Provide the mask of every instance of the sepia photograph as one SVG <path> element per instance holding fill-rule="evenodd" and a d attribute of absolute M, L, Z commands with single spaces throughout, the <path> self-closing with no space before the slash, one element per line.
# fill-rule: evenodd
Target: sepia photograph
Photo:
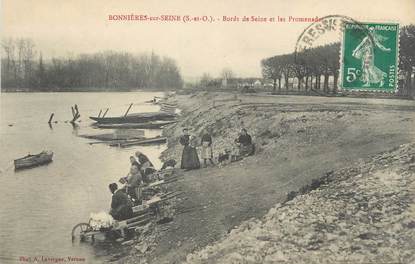
<path fill-rule="evenodd" d="M 372 0 L 237 0 L 1 0 L 0 5 L 1 58 L 0 95 L 0 264 L 48 263 L 97 264 L 206 264 L 415 264 L 415 0 L 380 1 Z"/>

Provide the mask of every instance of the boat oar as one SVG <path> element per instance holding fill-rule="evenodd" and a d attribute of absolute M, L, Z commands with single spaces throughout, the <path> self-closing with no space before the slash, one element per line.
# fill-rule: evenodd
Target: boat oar
<path fill-rule="evenodd" d="M 133 105 L 133 104 L 132 102 L 124 115 L 124 117 L 126 117 L 128 113 Z"/>

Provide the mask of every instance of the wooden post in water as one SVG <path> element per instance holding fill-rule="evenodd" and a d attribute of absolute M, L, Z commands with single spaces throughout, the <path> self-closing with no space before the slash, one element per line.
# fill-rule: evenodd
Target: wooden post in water
<path fill-rule="evenodd" d="M 74 107 L 75 111 L 75 115 L 79 117 L 80 117 L 80 116 L 77 104 L 75 104 Z"/>
<path fill-rule="evenodd" d="M 54 113 L 51 113 L 48 123 L 49 124 L 51 124 L 52 120 L 54 116 Z"/>
<path fill-rule="evenodd" d="M 72 112 L 73 116 L 73 118 L 71 122 L 72 123 L 74 123 L 80 116 L 78 108 L 76 104 L 75 103 L 74 107 L 71 107 Z"/>
<path fill-rule="evenodd" d="M 124 116 L 124 117 L 127 116 L 128 113 L 133 105 L 133 103 L 131 103 Z"/>
<path fill-rule="evenodd" d="M 108 107 L 102 117 L 103 118 L 104 118 L 109 110 L 109 109 Z"/>

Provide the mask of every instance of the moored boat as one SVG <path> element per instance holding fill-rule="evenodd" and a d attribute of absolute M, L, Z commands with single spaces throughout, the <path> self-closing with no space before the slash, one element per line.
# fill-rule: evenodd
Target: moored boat
<path fill-rule="evenodd" d="M 173 113 L 159 112 L 150 112 L 146 113 L 138 113 L 117 117 L 91 117 L 89 118 L 99 123 L 112 124 L 134 123 L 142 123 L 159 120 L 165 121 L 168 120 L 173 120 L 177 115 Z"/>
<path fill-rule="evenodd" d="M 140 145 L 141 145 L 162 144 L 167 142 L 167 138 L 165 137 L 153 137 L 155 138 L 150 138 L 138 140 L 132 140 L 123 142 L 111 143 L 110 146 L 125 147 Z"/>
<path fill-rule="evenodd" d="M 163 127 L 178 122 L 174 120 L 170 120 L 172 121 L 154 121 L 142 123 L 132 123 L 112 124 L 102 124 L 98 123 L 96 126 L 99 128 L 119 129 L 158 129 Z"/>
<path fill-rule="evenodd" d="M 26 156 L 22 158 L 14 160 L 15 170 L 23 169 L 28 168 L 34 167 L 46 164 L 52 162 L 53 152 L 49 151 L 42 151 L 41 153 L 33 155 L 29 154 Z"/>

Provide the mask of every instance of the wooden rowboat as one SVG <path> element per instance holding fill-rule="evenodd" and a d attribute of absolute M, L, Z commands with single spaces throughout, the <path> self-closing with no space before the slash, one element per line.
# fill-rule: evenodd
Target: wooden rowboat
<path fill-rule="evenodd" d="M 30 154 L 22 158 L 14 160 L 15 170 L 24 169 L 38 166 L 46 164 L 52 162 L 53 152 L 49 151 L 42 151 L 41 153 L 33 155 Z"/>

